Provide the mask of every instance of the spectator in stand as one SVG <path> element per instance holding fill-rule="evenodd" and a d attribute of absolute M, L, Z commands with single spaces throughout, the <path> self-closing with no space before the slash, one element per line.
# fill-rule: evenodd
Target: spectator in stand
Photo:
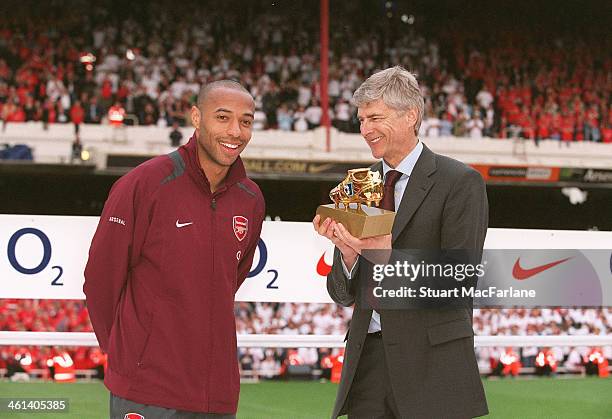
<path fill-rule="evenodd" d="M 58 123 L 65 123 L 69 122 L 69 117 L 67 114 L 67 109 L 65 109 L 62 101 L 60 100 L 59 100 L 55 102 L 54 107 L 55 105 L 56 121 Z"/>
<path fill-rule="evenodd" d="M 334 111 L 335 116 L 333 120 L 333 125 L 339 130 L 345 132 L 350 132 L 350 121 L 351 117 L 350 112 L 350 107 L 349 102 L 343 99 L 339 99 L 334 107 Z"/>
<path fill-rule="evenodd" d="M 570 112 L 567 108 L 562 112 L 561 127 L 561 140 L 569 146 L 570 142 L 575 140 L 575 136 L 576 126 L 575 117 Z"/>
<path fill-rule="evenodd" d="M 257 107 L 254 113 L 253 130 L 258 131 L 264 130 L 267 128 L 267 124 L 266 115 L 261 109 L 261 107 Z"/>
<path fill-rule="evenodd" d="M 520 127 L 520 137 L 524 139 L 535 139 L 535 135 L 534 122 L 528 107 L 524 105 L 521 110 L 518 116 L 517 123 Z"/>
<path fill-rule="evenodd" d="M 601 141 L 601 134 L 599 128 L 599 114 L 598 109 L 596 104 L 593 104 L 588 110 L 585 117 L 584 124 L 584 141 L 590 141 L 597 142 Z"/>
<path fill-rule="evenodd" d="M 84 119 L 85 112 L 82 106 L 81 107 L 81 102 L 77 100 L 70 109 L 70 119 L 74 125 L 75 138 L 78 138 L 80 130 L 80 125 L 83 123 Z"/>
<path fill-rule="evenodd" d="M 172 130 L 169 135 L 169 137 L 171 141 L 171 146 L 174 147 L 179 147 L 183 138 L 183 135 L 179 128 L 178 122 L 174 122 L 172 126 Z"/>
<path fill-rule="evenodd" d="M 476 96 L 476 100 L 478 104 L 481 108 L 486 109 L 490 107 L 493 103 L 494 102 L 494 98 L 490 91 L 485 87 L 483 87 L 478 93 Z"/>
<path fill-rule="evenodd" d="M 25 117 L 25 121 L 34 121 L 38 120 L 38 105 L 30 95 L 28 95 L 24 106 Z"/>
<path fill-rule="evenodd" d="M 109 122 L 114 128 L 123 126 L 126 113 L 125 109 L 120 102 L 116 101 L 113 106 L 110 107 L 108 111 L 107 116 Z"/>
<path fill-rule="evenodd" d="M 98 104 L 98 100 L 96 96 L 92 96 L 90 99 L 86 109 L 85 120 L 86 123 L 98 124 L 101 123 L 102 118 L 104 114 L 103 108 Z"/>
<path fill-rule="evenodd" d="M 299 132 L 304 132 L 308 130 L 308 124 L 306 120 L 304 107 L 300 105 L 297 110 L 293 115 L 294 119 L 293 126 L 294 131 Z"/>
<path fill-rule="evenodd" d="M 305 117 L 308 124 L 308 128 L 311 129 L 317 128 L 321 125 L 322 113 L 322 109 L 319 104 L 317 100 L 312 100 L 308 107 L 305 111 Z"/>
<path fill-rule="evenodd" d="M 269 89 L 262 97 L 262 108 L 266 115 L 266 118 L 268 122 L 268 127 L 274 129 L 278 128 L 277 115 L 277 111 L 281 105 L 280 102 L 278 90 L 276 83 L 272 82 L 271 81 Z"/>
<path fill-rule="evenodd" d="M 308 83 L 306 82 L 302 82 L 298 90 L 298 97 L 297 101 L 298 105 L 304 107 L 304 108 L 308 106 L 311 101 L 312 95 L 312 89 Z"/>
<path fill-rule="evenodd" d="M 604 143 L 612 143 L 612 122 L 608 121 L 604 125 L 602 129 L 602 139 Z"/>
<path fill-rule="evenodd" d="M 465 137 L 467 133 L 467 115 L 463 110 L 459 110 L 457 118 L 454 121 L 452 131 L 452 135 L 459 137 Z"/>
<path fill-rule="evenodd" d="M 125 109 L 120 102 L 116 101 L 113 106 L 109 108 L 107 115 L 108 122 L 112 128 L 112 142 L 127 142 L 127 135 L 125 127 L 125 117 L 126 113 Z"/>
<path fill-rule="evenodd" d="M 12 101 L 8 101 L 4 106 L 2 110 L 3 114 L 2 116 L 3 124 L 3 132 L 6 127 L 6 123 L 11 122 L 25 122 L 26 116 L 24 110 L 19 106 Z"/>
<path fill-rule="evenodd" d="M 575 141 L 581 142 L 584 141 L 584 112 L 580 111 L 576 114 L 575 119 L 575 128 L 574 135 Z"/>
<path fill-rule="evenodd" d="M 293 123 L 293 118 L 291 110 L 288 109 L 287 105 L 283 103 L 276 112 L 276 119 L 278 123 L 278 129 L 285 131 L 291 131 Z"/>
<path fill-rule="evenodd" d="M 580 353 L 576 348 L 572 348 L 570 351 L 564 364 L 565 368 L 570 372 L 574 372 L 584 376 L 585 373 L 585 368 L 584 361 Z"/>
<path fill-rule="evenodd" d="M 466 122 L 466 128 L 469 134 L 469 138 L 482 138 L 483 135 L 484 123 L 479 117 L 478 113 L 474 113 L 472 117 Z"/>
<path fill-rule="evenodd" d="M 0 119 L 2 123 L 2 129 L 3 133 L 6 129 L 8 116 L 9 111 L 8 104 L 4 104 L 0 103 Z"/>
<path fill-rule="evenodd" d="M 561 132 L 562 118 L 559 112 L 556 107 L 552 108 L 551 122 L 550 129 L 551 129 L 550 134 L 550 138 L 556 140 L 561 140 Z"/>
<path fill-rule="evenodd" d="M 552 122 L 552 114 L 548 111 L 540 114 L 539 118 L 537 119 L 536 140 L 536 144 L 539 140 L 551 138 L 550 137 Z"/>
<path fill-rule="evenodd" d="M 452 133 L 453 127 L 453 123 L 452 121 L 453 119 L 451 115 L 447 113 L 442 113 L 440 119 L 440 136 L 443 137 L 449 137 L 453 135 Z"/>
<path fill-rule="evenodd" d="M 92 19 L 80 23 L 83 33 L 92 33 L 91 37 L 66 36 L 74 26 L 70 14 L 57 21 L 52 33 L 37 29 L 37 18 L 26 14 L 28 25 L 16 28 L 8 20 L 0 42 L 12 53 L 0 60 L 0 103 L 15 99 L 28 120 L 43 120 L 41 108 L 47 99 L 62 102 L 63 111 L 70 109 L 76 98 L 80 98 L 86 111 L 85 123 L 98 123 L 113 100 L 124 101 L 128 112 L 137 115 L 141 124 L 146 102 L 150 103 L 146 125 L 163 119 L 168 127 L 174 119 L 185 120 L 185 94 L 189 97 L 191 86 L 231 75 L 242 80 L 261 103 L 271 129 L 277 129 L 276 112 L 281 102 L 294 110 L 320 99 L 316 44 L 317 22 L 315 10 L 307 7 L 299 18 L 281 13 L 277 15 L 266 8 L 253 7 L 231 20 L 223 33 L 224 43 L 214 42 L 221 36 L 213 22 L 218 15 L 190 10 L 174 16 L 187 22 L 202 22 L 197 30 L 180 32 L 170 30 L 174 24 L 163 2 L 152 1 L 146 11 L 125 11 L 130 29 L 120 28 L 114 13 L 97 7 L 80 8 Z M 597 57 L 610 57 L 608 44 L 600 42 L 607 28 L 592 25 L 569 38 L 558 33 L 558 26 L 545 19 L 538 19 L 537 32 L 528 21 L 538 17 L 537 9 L 510 27 L 506 14 L 501 18 L 487 12 L 484 7 L 475 14 L 488 17 L 468 30 L 459 18 L 455 24 L 430 29 L 435 34 L 426 39 L 417 24 L 410 28 L 409 35 L 393 37 L 393 42 L 375 34 L 386 31 L 406 33 L 405 24 L 394 18 L 372 22 L 375 10 L 348 10 L 334 19 L 344 30 L 335 34 L 331 45 L 329 91 L 332 98 L 342 99 L 378 67 L 402 64 L 420 74 L 428 102 L 436 116 L 442 112 L 452 125 L 459 116 L 459 107 L 472 116 L 479 108 L 485 125 L 483 136 L 501 137 L 500 117 L 505 116 L 509 125 L 521 126 L 517 119 L 524 105 L 536 124 L 544 113 L 569 107 L 577 121 L 584 112 L 585 129 L 576 129 L 575 139 L 601 139 L 605 128 L 606 100 L 610 93 L 610 63 Z M 77 69 L 79 50 L 92 52 L 96 60 Z M 103 105 L 97 116 L 89 117 L 89 100 L 93 97 Z M 541 50 L 531 66 L 520 66 L 523 58 L 532 57 L 535 46 Z M 131 45 L 131 57 L 120 52 L 120 45 Z M 63 116 L 55 110 L 56 116 L 46 123 L 62 122 Z M 157 35 L 148 38 L 147 33 L 165 33 L 164 41 Z M 595 117 L 587 115 L 594 106 L 597 112 Z M 534 138 L 541 139 L 540 128 L 539 124 Z M 265 34 L 249 43 L 254 34 Z M 307 118 L 310 128 L 319 125 Z M 482 113 L 491 106 L 492 116 Z M 438 47 L 442 39 L 448 48 Z M 230 52 L 220 45 L 231 45 Z M 23 39 L 37 40 L 24 44 Z M 28 98 L 34 99 L 34 110 Z"/>
<path fill-rule="evenodd" d="M 159 116 L 153 104 L 148 102 L 144 106 L 144 108 L 141 112 L 139 118 L 138 117 L 140 125 L 156 125 L 159 119 Z M 174 123 L 178 124 L 178 118 Z"/>
<path fill-rule="evenodd" d="M 419 129 L 419 137 L 423 137 L 436 138 L 440 136 L 440 119 L 436 118 L 431 108 L 427 112 L 427 118 L 424 118 Z"/>

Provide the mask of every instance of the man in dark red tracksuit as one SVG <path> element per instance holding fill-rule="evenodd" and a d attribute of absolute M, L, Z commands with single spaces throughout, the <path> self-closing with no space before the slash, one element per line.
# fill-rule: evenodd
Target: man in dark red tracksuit
<path fill-rule="evenodd" d="M 104 382 L 111 392 L 110 417 L 123 419 L 128 413 L 138 413 L 146 418 L 191 417 L 235 417 L 239 392 L 239 377 L 236 350 L 236 333 L 233 309 L 235 293 L 248 274 L 258 242 L 264 216 L 264 199 L 257 185 L 247 178 L 240 154 L 250 140 L 254 109 L 254 102 L 249 92 L 236 82 L 226 80 L 209 84 L 200 91 L 197 104 L 190 112 L 196 131 L 188 143 L 168 155 L 157 157 L 139 166 L 117 181 L 110 192 L 93 239 L 85 272 L 84 290 L 92 323 L 101 348 L 108 353 L 108 368 Z"/>

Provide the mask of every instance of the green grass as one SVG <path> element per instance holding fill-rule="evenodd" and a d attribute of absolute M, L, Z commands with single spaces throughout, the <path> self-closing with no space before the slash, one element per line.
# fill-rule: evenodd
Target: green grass
<path fill-rule="evenodd" d="M 573 418 L 612 418 L 612 379 L 601 379 L 595 378 L 577 379 L 510 379 L 484 382 L 492 418 Z M 329 418 L 337 386 L 329 383 L 322 384 L 313 382 L 266 382 L 257 384 L 243 384 L 238 415 L 239 419 L 288 419 Z M 28 383 L 18 383 L 0 382 L 0 397 L 40 397 L 67 398 L 71 401 L 69 414 L 20 414 L 0 412 L 0 417 L 9 419 L 26 418 L 44 419 L 49 418 L 106 418 L 108 414 L 108 393 L 102 384 L 97 382 L 89 383 L 59 384 L 38 382 Z"/>

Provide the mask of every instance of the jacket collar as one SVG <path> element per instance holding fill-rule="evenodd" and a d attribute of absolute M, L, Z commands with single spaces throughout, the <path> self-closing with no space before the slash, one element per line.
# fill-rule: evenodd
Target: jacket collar
<path fill-rule="evenodd" d="M 203 182 L 206 186 L 207 191 L 210 191 L 210 184 L 202 168 L 200 167 L 198 155 L 199 152 L 197 144 L 197 140 L 195 130 L 187 144 L 181 146 L 187 158 L 187 164 L 186 164 L 189 174 L 198 182 Z M 246 178 L 246 171 L 243 162 L 239 156 L 234 163 L 230 167 L 223 183 L 227 189 L 228 188 Z"/>
<path fill-rule="evenodd" d="M 394 243 L 428 194 L 435 182 L 432 176 L 437 170 L 436 154 L 431 151 L 424 143 L 423 149 L 414 167 L 405 190 L 399 207 L 396 212 L 395 220 L 392 229 L 392 242 Z M 380 161 L 371 166 L 371 170 L 380 172 L 382 177 L 383 167 L 382 162 Z"/>

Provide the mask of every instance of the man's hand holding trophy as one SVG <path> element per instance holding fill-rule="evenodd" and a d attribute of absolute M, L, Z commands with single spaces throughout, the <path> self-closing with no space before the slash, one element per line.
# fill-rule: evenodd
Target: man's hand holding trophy
<path fill-rule="evenodd" d="M 332 242 L 341 252 L 347 266 L 352 266 L 364 249 L 391 249 L 391 232 L 395 216 L 395 212 L 372 206 L 372 204 L 379 206 L 383 198 L 383 182 L 379 171 L 371 171 L 367 168 L 350 169 L 346 178 L 337 186 L 330 191 L 330 197 L 334 204 L 319 205 L 313 224 L 318 233 L 329 238 Z"/>

